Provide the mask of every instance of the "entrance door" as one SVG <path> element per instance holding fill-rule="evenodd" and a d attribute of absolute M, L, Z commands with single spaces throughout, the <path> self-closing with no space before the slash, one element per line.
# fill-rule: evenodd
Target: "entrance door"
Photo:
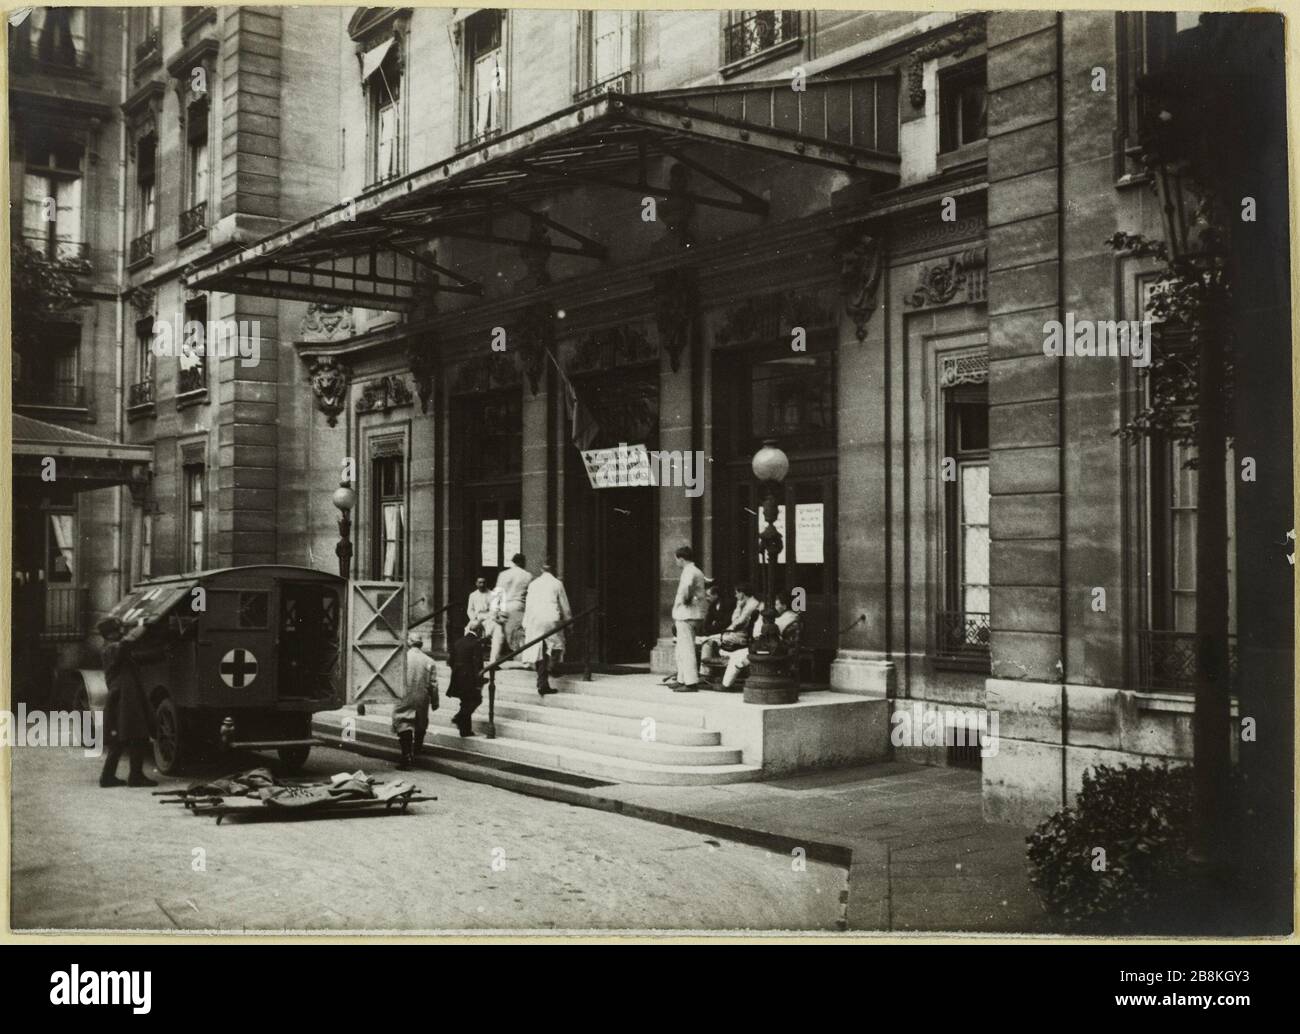
<path fill-rule="evenodd" d="M 598 557 L 599 598 L 603 602 L 600 660 L 608 664 L 645 664 L 656 641 L 655 607 L 657 602 L 655 489 L 647 487 L 596 490 L 596 549 Z"/>
<path fill-rule="evenodd" d="M 317 583 L 282 583 L 280 590 L 279 647 L 279 695 L 281 699 L 303 699 L 320 700 L 341 697 L 341 673 L 339 667 L 339 622 L 340 608 L 339 591 L 334 587 Z"/>

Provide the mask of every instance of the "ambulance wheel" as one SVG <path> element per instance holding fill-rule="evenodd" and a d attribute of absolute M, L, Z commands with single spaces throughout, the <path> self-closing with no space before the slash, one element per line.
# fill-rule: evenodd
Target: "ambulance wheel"
<path fill-rule="evenodd" d="M 283 767 L 288 771 L 296 773 L 302 769 L 308 758 L 311 748 L 308 744 L 276 748 Z"/>
<path fill-rule="evenodd" d="M 157 703 L 155 711 L 156 737 L 154 744 L 155 765 L 160 774 L 171 775 L 178 771 L 183 760 L 183 752 L 184 744 L 181 717 L 178 709 L 168 696 L 163 696 Z"/>

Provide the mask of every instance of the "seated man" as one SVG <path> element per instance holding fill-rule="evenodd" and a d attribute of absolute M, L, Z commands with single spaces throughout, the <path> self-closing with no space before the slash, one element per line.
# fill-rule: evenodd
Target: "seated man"
<path fill-rule="evenodd" d="M 739 649 L 748 645 L 750 631 L 755 615 L 760 611 L 760 602 L 753 594 L 752 587 L 746 582 L 739 582 L 735 590 L 735 604 L 730 620 L 723 629 L 697 638 L 697 644 L 701 644 L 701 659 L 705 661 L 716 659 L 720 652 Z"/>
<path fill-rule="evenodd" d="M 792 656 L 797 651 L 801 626 L 798 613 L 790 609 L 789 593 L 779 593 L 776 597 L 774 622 L 782 643 Z M 750 648 L 747 646 L 730 652 L 723 648 L 723 653 L 728 659 L 722 682 L 722 689 L 729 690 L 746 671 L 750 662 Z M 762 635 L 763 613 L 764 608 L 761 604 L 753 624 L 751 642 L 758 640 Z"/>

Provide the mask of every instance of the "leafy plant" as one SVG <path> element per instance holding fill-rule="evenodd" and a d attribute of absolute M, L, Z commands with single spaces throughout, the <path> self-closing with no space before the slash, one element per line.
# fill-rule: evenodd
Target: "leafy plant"
<path fill-rule="evenodd" d="M 1152 767 L 1144 763 L 1140 766 L 1099 766 L 1084 775 L 1082 787 L 1073 806 L 1062 809 L 1039 825 L 1027 839 L 1031 883 L 1047 911 L 1078 931 L 1171 932 L 1187 914 L 1184 899 L 1189 880 L 1188 852 L 1192 818 L 1193 789 L 1191 768 Z"/>
<path fill-rule="evenodd" d="M 1232 300 L 1227 267 L 1221 260 L 1198 264 L 1172 262 L 1164 242 L 1120 231 L 1105 241 L 1120 255 L 1160 260 L 1165 265 L 1150 297 L 1146 316 L 1161 327 L 1160 347 L 1154 348 L 1150 365 L 1139 370 L 1148 383 L 1144 407 L 1113 434 L 1132 442 L 1140 438 L 1160 438 L 1183 445 L 1196 445 L 1200 340 L 1204 333 L 1219 333 L 1224 342 L 1222 398 L 1225 407 L 1231 404 L 1233 356 L 1226 321 L 1213 319 L 1212 308 L 1224 313 Z M 1219 233 L 1209 221 L 1209 206 L 1204 204 L 1196 219 L 1203 228 L 1200 235 L 1209 255 L 1219 255 Z M 1194 456 L 1185 464 L 1190 468 L 1197 466 Z"/>
<path fill-rule="evenodd" d="M 22 353 L 39 346 L 43 327 L 50 322 L 68 318 L 73 311 L 84 304 L 77 291 L 79 279 L 90 273 L 91 267 L 85 260 L 47 256 L 20 239 L 11 243 L 11 293 L 13 346 Z"/>

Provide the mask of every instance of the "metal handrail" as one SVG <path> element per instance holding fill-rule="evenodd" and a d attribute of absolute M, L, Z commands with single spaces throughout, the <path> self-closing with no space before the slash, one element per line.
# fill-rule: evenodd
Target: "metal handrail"
<path fill-rule="evenodd" d="M 489 710 L 487 739 L 495 738 L 495 684 L 496 672 L 506 662 L 513 659 L 532 646 L 573 625 L 579 621 L 592 617 L 601 609 L 601 604 L 596 604 L 586 610 L 551 628 L 547 631 L 485 666 L 479 671 L 478 677 L 488 674 L 488 694 Z M 584 665 L 584 681 L 591 681 L 590 636 L 589 636 Z"/>
<path fill-rule="evenodd" d="M 416 621 L 407 623 L 408 632 L 412 629 L 424 624 L 446 613 L 457 605 L 458 601 L 452 600 L 441 607 Z"/>

